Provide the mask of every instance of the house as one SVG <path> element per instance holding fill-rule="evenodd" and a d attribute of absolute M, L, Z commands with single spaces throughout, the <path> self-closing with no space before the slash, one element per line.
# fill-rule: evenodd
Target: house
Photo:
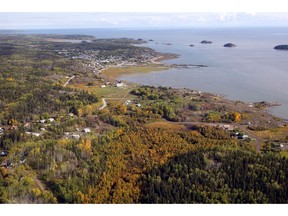
<path fill-rule="evenodd" d="M 21 161 L 20 159 L 20 164 L 24 164 L 26 161 L 26 159 L 22 159 Z"/>
<path fill-rule="evenodd" d="M 4 129 L 2 128 L 0 128 L 0 133 L 3 133 L 4 131 Z"/>
<path fill-rule="evenodd" d="M 45 120 L 39 120 L 40 123 L 45 123 L 47 121 Z"/>
<path fill-rule="evenodd" d="M 246 135 L 239 134 L 237 135 L 238 139 L 245 139 L 250 138 L 248 137 L 250 136 Z"/>
<path fill-rule="evenodd" d="M 1 153 L 0 151 L 0 156 L 3 157 L 8 155 L 8 152 L 6 151 L 2 151 Z"/>
<path fill-rule="evenodd" d="M 79 139 L 80 137 L 81 136 L 77 134 L 73 134 L 72 133 L 71 138 L 75 139 Z"/>
<path fill-rule="evenodd" d="M 99 87 L 104 88 L 106 87 L 106 85 L 102 85 Z"/>
<path fill-rule="evenodd" d="M 253 108 L 253 103 L 249 103 L 248 107 L 251 108 Z"/>
<path fill-rule="evenodd" d="M 126 100 L 125 103 L 127 105 L 128 105 L 132 102 L 130 100 Z"/>
<path fill-rule="evenodd" d="M 68 116 L 73 117 L 75 115 L 73 113 L 69 113 Z"/>
<path fill-rule="evenodd" d="M 91 132 L 90 128 L 85 128 L 81 131 L 85 133 L 90 133 Z"/>
<path fill-rule="evenodd" d="M 48 121 L 50 122 L 54 122 L 56 120 L 53 118 L 49 118 Z"/>
<path fill-rule="evenodd" d="M 139 103 L 135 105 L 138 107 L 141 107 L 141 104 Z"/>
<path fill-rule="evenodd" d="M 124 83 L 120 82 L 116 84 L 116 87 L 120 88 L 118 87 L 124 87 L 126 85 Z"/>
<path fill-rule="evenodd" d="M 42 134 L 39 133 L 31 132 L 26 132 L 26 134 L 38 137 Z"/>

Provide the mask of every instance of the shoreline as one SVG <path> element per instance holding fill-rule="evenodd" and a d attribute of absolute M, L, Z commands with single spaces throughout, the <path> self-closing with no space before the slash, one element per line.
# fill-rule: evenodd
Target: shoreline
<path fill-rule="evenodd" d="M 99 76 L 108 81 L 113 81 L 117 82 L 120 77 L 124 75 L 128 75 L 148 73 L 168 70 L 174 68 L 181 68 L 179 69 L 209 67 L 205 65 L 183 64 L 166 64 L 162 62 L 166 60 L 177 59 L 180 55 L 172 53 L 162 53 L 158 52 L 159 56 L 154 57 L 147 62 L 147 64 L 131 65 L 123 65 L 119 64 L 120 66 L 114 65 L 116 66 L 109 66 L 98 71 L 95 75 L 101 75 Z M 280 116 L 276 114 L 272 113 L 272 108 L 277 106 L 281 106 L 281 104 L 277 102 L 261 101 L 252 101 L 253 107 L 256 107 L 253 105 L 264 103 L 259 110 L 269 115 L 287 122 L 288 119 L 283 116 Z M 234 102 L 239 101 L 245 103 L 248 107 L 250 103 L 239 100 L 235 100 L 231 99 L 227 96 L 221 96 L 221 98 Z M 122 80 L 130 86 L 137 85 L 143 85 L 140 83 Z M 202 93 L 217 95 L 216 93 L 206 91 Z M 174 88 L 177 89 L 183 89 L 181 88 Z M 186 88 L 189 89 L 193 88 Z M 154 85 L 149 85 L 152 86 Z"/>
<path fill-rule="evenodd" d="M 123 75 L 130 75 L 140 73 L 146 73 L 159 71 L 168 70 L 176 66 L 175 65 L 170 65 L 162 63 L 162 61 L 168 60 L 175 59 L 179 57 L 179 55 L 170 53 L 159 53 L 160 55 L 151 59 L 146 63 L 148 64 L 131 65 L 113 66 L 109 66 L 98 71 L 96 75 L 101 75 L 108 79 L 112 79 L 115 80 L 122 76 Z"/>

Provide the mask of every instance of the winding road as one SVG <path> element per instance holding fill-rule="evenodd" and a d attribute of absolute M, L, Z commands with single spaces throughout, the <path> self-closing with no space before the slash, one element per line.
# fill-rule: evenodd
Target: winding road
<path fill-rule="evenodd" d="M 107 105 L 107 103 L 105 99 L 106 98 L 102 98 L 102 101 L 103 105 L 98 109 L 100 110 L 104 109 Z"/>

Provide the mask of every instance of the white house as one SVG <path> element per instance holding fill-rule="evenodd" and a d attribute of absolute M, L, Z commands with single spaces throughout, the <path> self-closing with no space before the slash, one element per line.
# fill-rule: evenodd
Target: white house
<path fill-rule="evenodd" d="M 77 134 L 73 134 L 70 136 L 74 139 L 79 139 L 80 137 L 81 136 Z"/>
<path fill-rule="evenodd" d="M 90 128 L 84 128 L 82 131 L 82 132 L 89 133 L 91 132 Z"/>
<path fill-rule="evenodd" d="M 49 118 L 48 121 L 50 122 L 54 122 L 56 120 L 53 118 Z"/>
<path fill-rule="evenodd" d="M 128 105 L 132 102 L 130 100 L 126 100 L 125 104 Z"/>
<path fill-rule="evenodd" d="M 119 83 L 118 84 L 117 82 L 116 87 L 124 87 L 125 84 L 121 82 Z"/>
<path fill-rule="evenodd" d="M 26 132 L 26 134 L 38 137 L 42 134 L 39 133 L 31 132 Z"/>

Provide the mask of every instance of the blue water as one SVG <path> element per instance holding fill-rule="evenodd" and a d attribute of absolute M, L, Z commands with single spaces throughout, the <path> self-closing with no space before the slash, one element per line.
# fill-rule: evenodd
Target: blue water
<path fill-rule="evenodd" d="M 175 63 L 182 64 L 201 64 L 209 66 L 204 68 L 176 69 L 171 69 L 167 71 L 156 72 L 152 72 L 148 74 L 135 74 L 127 76 L 122 76 L 121 79 L 148 85 L 167 86 L 179 88 L 183 87 L 205 91 L 223 95 L 230 99 L 248 102 L 262 101 L 279 102 L 283 106 L 271 108 L 271 112 L 279 117 L 288 118 L 288 51 L 277 51 L 272 48 L 279 44 L 288 44 L 288 27 L 286 28 L 229 28 L 221 29 L 217 28 L 205 29 L 167 30 L 156 30 L 86 29 L 54 30 L 29 30 L 22 33 L 42 33 L 65 34 L 86 34 L 93 35 L 97 38 L 114 38 L 121 37 L 142 38 L 146 40 L 152 39 L 153 41 L 144 45 L 161 52 L 179 53 L 180 57 L 176 59 L 164 61 L 169 64 Z M 229 42 L 233 43 L 238 46 L 234 48 L 224 48 L 223 45 Z M 199 44 L 203 40 L 211 40 L 213 44 Z M 196 47 L 189 47 L 192 43 Z M 170 42 L 173 45 L 165 45 Z"/>

